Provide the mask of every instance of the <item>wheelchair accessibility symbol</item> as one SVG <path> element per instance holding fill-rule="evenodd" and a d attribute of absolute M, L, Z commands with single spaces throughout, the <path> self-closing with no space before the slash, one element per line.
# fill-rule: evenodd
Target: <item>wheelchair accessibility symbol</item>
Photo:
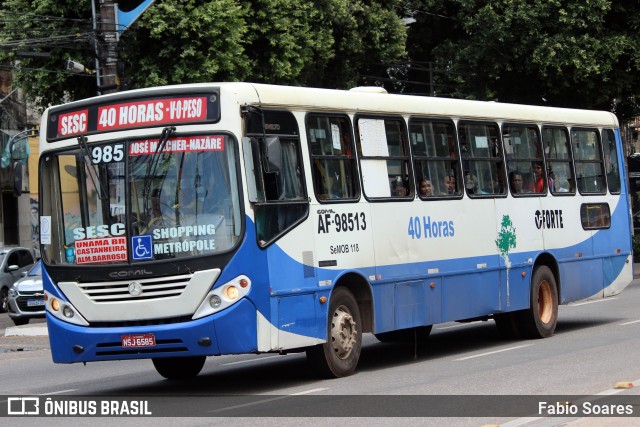
<path fill-rule="evenodd" d="M 140 260 L 153 259 L 152 244 L 152 235 L 139 235 L 132 237 L 132 256 L 133 260 Z"/>

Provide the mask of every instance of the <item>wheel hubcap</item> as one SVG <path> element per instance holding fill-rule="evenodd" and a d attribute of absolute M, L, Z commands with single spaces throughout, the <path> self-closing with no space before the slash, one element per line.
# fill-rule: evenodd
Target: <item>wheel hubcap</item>
<path fill-rule="evenodd" d="M 546 324 L 550 322 L 552 318 L 553 312 L 553 303 L 552 296 L 551 287 L 546 280 L 541 282 L 538 292 L 538 310 L 540 317 L 541 321 Z"/>
<path fill-rule="evenodd" d="M 344 359 L 348 357 L 355 346 L 357 333 L 355 321 L 347 308 L 343 306 L 339 306 L 336 310 L 333 316 L 331 327 L 331 335 L 333 348 L 337 358 Z"/>

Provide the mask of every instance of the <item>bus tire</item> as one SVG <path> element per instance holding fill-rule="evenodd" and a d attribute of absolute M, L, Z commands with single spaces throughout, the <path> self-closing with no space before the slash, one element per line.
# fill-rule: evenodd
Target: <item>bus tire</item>
<path fill-rule="evenodd" d="M 535 268 L 533 274 L 531 283 L 530 304 L 530 308 L 519 313 L 520 320 L 518 326 L 522 328 L 523 335 L 528 338 L 546 338 L 553 335 L 557 324 L 558 312 L 558 294 L 555 276 L 547 266 L 542 265 Z"/>
<path fill-rule="evenodd" d="M 172 380 L 184 380 L 192 378 L 198 375 L 202 369 L 206 360 L 206 356 L 195 356 L 191 357 L 152 358 L 152 361 L 157 372 L 165 378 Z"/>
<path fill-rule="evenodd" d="M 378 340 L 384 343 L 406 343 L 416 341 L 420 342 L 426 340 L 429 336 L 432 329 L 432 325 L 425 326 L 405 329 L 375 334 L 374 335 Z"/>
<path fill-rule="evenodd" d="M 354 296 L 347 288 L 339 287 L 333 291 L 328 311 L 327 342 L 311 347 L 306 350 L 307 359 L 324 377 L 335 378 L 348 376 L 354 373 L 360 357 L 362 341 L 362 325 L 358 306 Z"/>

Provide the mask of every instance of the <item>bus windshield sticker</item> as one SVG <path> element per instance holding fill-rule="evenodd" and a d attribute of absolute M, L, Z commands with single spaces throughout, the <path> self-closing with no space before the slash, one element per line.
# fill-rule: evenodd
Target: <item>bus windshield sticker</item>
<path fill-rule="evenodd" d="M 82 264 L 121 261 L 127 261 L 127 250 L 126 237 L 122 236 L 112 237 L 78 240 L 75 241 L 75 255 L 77 264 Z"/>
<path fill-rule="evenodd" d="M 153 246 L 153 254 L 166 254 L 183 252 L 202 251 L 212 251 L 216 249 L 215 238 L 209 238 L 206 236 L 216 236 L 217 225 L 212 224 L 200 225 L 172 227 L 153 229 L 152 233 L 154 241 Z M 222 216 L 218 220 L 218 226 L 222 221 Z M 170 239 L 180 239 L 177 241 L 166 241 Z"/>
<path fill-rule="evenodd" d="M 167 154 L 173 153 L 212 151 L 224 151 L 225 143 L 225 135 L 207 135 L 205 136 L 177 137 L 168 139 L 161 153 Z M 159 141 L 158 139 L 147 139 L 132 142 L 129 147 L 129 156 L 142 156 L 156 153 Z"/>
<path fill-rule="evenodd" d="M 153 259 L 152 246 L 152 239 L 151 235 L 140 235 L 132 237 L 132 258 L 134 261 L 145 260 Z"/>

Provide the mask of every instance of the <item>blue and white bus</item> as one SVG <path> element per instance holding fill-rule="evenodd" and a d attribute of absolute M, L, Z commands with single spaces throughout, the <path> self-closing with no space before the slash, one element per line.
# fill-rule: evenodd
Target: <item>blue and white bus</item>
<path fill-rule="evenodd" d="M 552 336 L 557 323 L 558 305 L 578 300 L 605 298 L 620 293 L 632 280 L 630 211 L 619 125 L 612 113 L 486 102 L 394 95 L 372 87 L 346 91 L 240 83 L 211 83 L 145 89 L 107 95 L 49 108 L 42 117 L 40 152 L 40 230 L 48 324 L 53 360 L 58 363 L 150 358 L 161 375 L 172 380 L 198 375 L 208 355 L 303 351 L 322 374 L 337 377 L 353 374 L 359 361 L 363 333 L 372 333 L 382 341 L 425 338 L 435 323 L 493 318 L 502 335 L 535 338 Z"/>

